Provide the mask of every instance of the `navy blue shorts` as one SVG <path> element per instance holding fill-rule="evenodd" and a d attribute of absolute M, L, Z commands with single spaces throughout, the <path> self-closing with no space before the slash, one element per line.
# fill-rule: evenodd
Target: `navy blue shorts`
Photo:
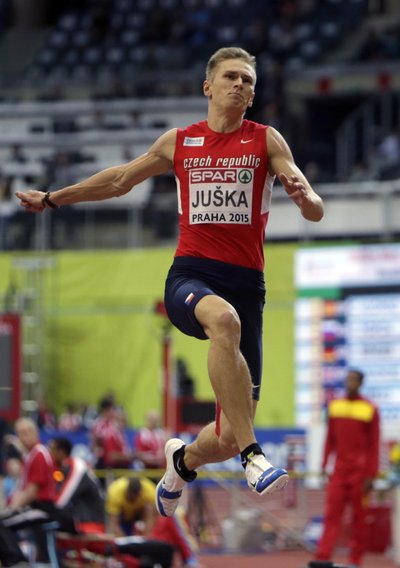
<path fill-rule="evenodd" d="M 241 323 L 241 337 L 240 348 L 249 368 L 253 384 L 253 398 L 259 401 L 262 369 L 262 345 L 263 311 L 265 300 L 265 289 L 264 274 L 256 270 L 225 263 L 219 261 L 194 257 L 176 257 L 170 269 L 166 280 L 164 301 L 168 316 L 173 325 L 187 335 L 202 339 L 207 339 L 205 332 L 195 317 L 194 310 L 198 301 L 206 295 L 218 295 L 231 304 L 238 313 Z"/>

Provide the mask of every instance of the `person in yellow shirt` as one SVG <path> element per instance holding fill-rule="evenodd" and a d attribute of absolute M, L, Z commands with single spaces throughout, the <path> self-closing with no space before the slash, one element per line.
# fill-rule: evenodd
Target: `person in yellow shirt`
<path fill-rule="evenodd" d="M 149 536 L 155 522 L 157 513 L 155 505 L 156 486 L 153 482 L 145 478 L 131 478 L 125 476 L 118 478 L 109 485 L 106 494 L 106 521 L 108 531 L 116 536 L 122 536 L 131 535 L 137 532 L 134 525 L 140 521 L 143 528 L 139 531 L 145 536 Z"/>
<path fill-rule="evenodd" d="M 144 551 L 145 543 L 149 544 L 154 554 L 155 545 L 161 548 L 161 543 L 170 545 L 174 548 L 175 552 L 179 556 L 184 567 L 201 568 L 197 557 L 198 546 L 184 517 L 183 509 L 178 508 L 175 516 L 165 518 L 158 515 L 155 504 L 156 486 L 152 481 L 146 478 L 138 478 L 120 477 L 111 483 L 107 489 L 105 506 L 106 512 L 107 531 L 117 537 L 134 535 L 139 532 L 144 538 L 139 546 L 137 540 L 126 545 L 126 550 L 136 549 L 136 556 L 140 545 Z M 142 525 L 141 530 L 136 526 L 139 521 Z"/>

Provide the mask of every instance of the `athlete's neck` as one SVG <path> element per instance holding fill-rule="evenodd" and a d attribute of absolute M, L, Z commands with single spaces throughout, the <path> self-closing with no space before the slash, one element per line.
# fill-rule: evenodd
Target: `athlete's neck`
<path fill-rule="evenodd" d="M 238 116 L 236 113 L 234 115 L 224 114 L 219 114 L 212 112 L 208 113 L 207 121 L 208 127 L 212 130 L 219 133 L 228 133 L 233 132 L 239 129 L 242 124 L 243 120 L 243 115 Z"/>

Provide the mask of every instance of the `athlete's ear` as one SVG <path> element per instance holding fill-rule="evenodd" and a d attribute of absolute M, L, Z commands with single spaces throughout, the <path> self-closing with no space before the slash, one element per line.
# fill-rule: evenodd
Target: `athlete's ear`
<path fill-rule="evenodd" d="M 255 95 L 255 93 L 253 93 L 249 99 L 248 105 L 247 106 L 248 108 L 252 107 Z"/>
<path fill-rule="evenodd" d="M 211 87 L 210 83 L 206 78 L 203 83 L 203 92 L 205 96 L 210 97 L 211 95 Z"/>

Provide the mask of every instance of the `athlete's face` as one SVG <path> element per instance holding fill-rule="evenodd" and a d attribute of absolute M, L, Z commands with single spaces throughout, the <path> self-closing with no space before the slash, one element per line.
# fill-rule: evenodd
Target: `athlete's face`
<path fill-rule="evenodd" d="M 209 78 L 204 81 L 204 94 L 211 99 L 215 103 L 224 106 L 239 108 L 244 113 L 248 107 L 252 105 L 256 80 L 256 75 L 254 69 L 247 63 L 240 59 L 228 59 L 220 62 Z"/>

